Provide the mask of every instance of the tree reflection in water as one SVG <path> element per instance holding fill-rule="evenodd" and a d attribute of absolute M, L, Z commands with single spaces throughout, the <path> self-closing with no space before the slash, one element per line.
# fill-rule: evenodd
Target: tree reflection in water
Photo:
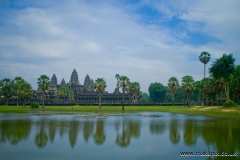
<path fill-rule="evenodd" d="M 30 133 L 31 129 L 31 120 L 27 119 L 25 120 L 6 120 L 0 121 L 0 143 L 7 142 L 8 142 L 13 145 L 15 145 L 19 143 L 20 141 L 25 140 L 27 139 Z"/>
<path fill-rule="evenodd" d="M 140 129 L 141 125 L 140 121 L 136 120 L 137 121 L 129 120 L 122 120 L 122 130 L 120 134 L 119 133 L 119 125 L 120 127 L 119 120 L 116 124 L 115 122 L 115 128 L 117 132 L 117 134 L 116 138 L 115 143 L 122 148 L 124 148 L 128 146 L 129 146 L 131 138 L 131 137 L 138 138 L 140 137 Z"/>
<path fill-rule="evenodd" d="M 151 134 L 154 135 L 160 135 L 164 133 L 166 127 L 165 126 L 165 121 L 161 120 L 151 120 L 150 122 L 149 129 Z"/>
<path fill-rule="evenodd" d="M 57 128 L 57 121 L 55 120 L 50 120 L 48 124 L 50 125 L 48 125 L 49 131 L 48 130 L 50 141 L 52 143 L 54 141 Z"/>
<path fill-rule="evenodd" d="M 86 143 L 88 143 L 89 138 L 93 135 L 94 127 L 94 122 L 92 121 L 84 121 L 83 126 L 83 136 Z"/>
<path fill-rule="evenodd" d="M 170 121 L 169 132 L 169 138 L 171 143 L 174 144 L 174 145 L 179 143 L 180 139 L 180 135 L 178 125 L 178 123 L 179 125 L 178 120 L 174 119 Z"/>
<path fill-rule="evenodd" d="M 69 139 L 71 147 L 72 147 L 73 149 L 76 144 L 78 134 L 79 128 L 79 123 L 80 125 L 79 121 L 70 121 L 69 124 Z"/>
<path fill-rule="evenodd" d="M 104 130 L 104 120 L 102 119 L 98 119 L 96 124 L 96 128 L 94 136 L 94 141 L 96 145 L 100 145 L 104 144 L 105 140 L 106 140 L 106 136 Z"/>
<path fill-rule="evenodd" d="M 45 119 L 41 119 L 37 124 L 37 128 L 38 132 L 35 137 L 35 143 L 38 148 L 43 148 L 47 145 L 48 139 L 48 137 L 46 133 L 46 123 L 47 123 Z"/>
<path fill-rule="evenodd" d="M 183 136 L 184 140 L 184 143 L 188 146 L 194 146 L 196 144 L 198 136 L 197 129 L 198 129 L 197 122 L 197 121 L 192 119 L 188 119 L 184 121 L 184 136 L 183 134 L 184 138 Z"/>
<path fill-rule="evenodd" d="M 83 121 L 75 120 L 57 120 L 46 117 L 39 117 L 43 119 L 35 121 L 30 119 L 0 120 L 0 143 L 7 143 L 14 145 L 33 136 L 34 138 L 29 140 L 30 143 L 34 143 L 40 149 L 46 147 L 49 140 L 52 144 L 54 141 L 61 140 L 56 138 L 56 132 L 58 132 L 61 138 L 65 136 L 68 138 L 70 145 L 73 149 L 77 144 L 78 135 L 79 137 L 80 126 L 83 131 L 83 139 L 87 144 L 92 136 L 96 146 L 103 145 L 105 142 L 109 129 L 115 128 L 116 132 L 116 139 L 114 136 L 112 142 L 121 148 L 125 148 L 130 146 L 131 138 L 140 138 L 141 130 L 141 122 L 145 120 L 143 119 L 136 120 L 131 117 L 123 117 L 122 119 L 118 118 L 113 122 L 114 126 L 109 126 L 110 123 L 106 123 L 108 125 L 104 126 L 107 119 L 97 119 L 96 121 L 93 119 L 84 119 Z M 150 120 L 149 126 L 143 129 L 147 131 L 149 130 L 152 135 L 160 135 L 168 137 L 172 145 L 180 144 L 181 135 L 183 135 L 183 145 L 188 146 L 196 146 L 198 138 L 202 138 L 208 148 L 208 151 L 213 151 L 212 148 L 219 152 L 233 152 L 240 151 L 240 126 L 238 120 L 219 119 L 215 119 L 208 118 L 200 120 L 194 119 L 186 119 L 182 121 L 178 119 L 169 119 L 169 127 L 166 126 L 167 122 L 162 119 L 155 118 Z M 167 128 L 169 128 L 169 135 L 163 134 Z M 35 131 L 31 132 L 32 125 L 34 130 L 36 125 L 36 135 Z M 109 128 L 105 131 L 105 127 Z M 30 136 L 30 133 L 35 135 Z M 179 125 L 183 123 L 183 125 Z"/>

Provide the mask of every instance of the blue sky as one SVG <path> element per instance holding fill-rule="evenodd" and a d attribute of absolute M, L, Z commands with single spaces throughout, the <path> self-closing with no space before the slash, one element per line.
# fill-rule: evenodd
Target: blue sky
<path fill-rule="evenodd" d="M 140 0 L 125 1 L 121 0 L 81 0 L 74 0 L 70 1 L 58 0 L 47 1 L 15 0 L 2 0 L 0 3 L 0 79 L 20 76 L 32 84 L 33 88 L 37 89 L 36 79 L 42 74 L 46 74 L 50 77 L 55 73 L 60 84 L 62 78 L 69 82 L 71 74 L 74 68 L 77 70 L 80 83 L 84 84 L 84 79 L 87 74 L 94 80 L 97 78 L 104 78 L 107 82 L 107 91 L 112 93 L 116 85 L 115 74 L 125 75 L 129 77 L 132 82 L 136 81 L 140 82 L 142 91 L 147 92 L 149 84 L 153 82 L 159 82 L 166 86 L 169 77 L 176 76 L 180 82 L 183 76 L 190 75 L 196 80 L 201 80 L 203 77 L 203 64 L 199 62 L 198 57 L 202 51 L 208 51 L 212 57 L 211 61 L 207 66 L 207 71 L 215 59 L 221 57 L 223 53 L 231 54 L 232 52 L 238 66 L 240 62 L 239 44 L 240 38 L 240 1 L 236 0 L 224 1 L 226 0 L 212 1 L 205 0 L 199 1 L 194 1 Z"/>

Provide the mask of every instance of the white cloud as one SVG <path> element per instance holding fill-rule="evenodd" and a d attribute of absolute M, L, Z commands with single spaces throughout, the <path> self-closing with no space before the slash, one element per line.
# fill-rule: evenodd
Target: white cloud
<path fill-rule="evenodd" d="M 0 79 L 7 77 L 13 78 L 17 76 L 21 76 L 31 83 L 36 90 L 36 79 L 42 74 L 46 74 L 50 77 L 55 73 L 60 84 L 62 77 L 68 82 L 75 67 L 79 76 L 80 83 L 83 84 L 85 76 L 89 74 L 92 79 L 101 77 L 106 79 L 109 93 L 113 91 L 116 84 L 115 74 L 126 75 L 133 81 L 137 81 L 141 83 L 142 90 L 146 92 L 150 83 L 155 82 L 160 82 L 166 85 L 169 78 L 175 75 L 181 82 L 181 77 L 188 75 L 192 75 L 195 80 L 201 80 L 203 73 L 203 66 L 198 60 L 199 54 L 203 51 L 207 51 L 211 53 L 213 58 L 219 57 L 224 53 L 237 53 L 238 48 L 236 40 L 240 40 L 237 31 L 239 27 L 238 18 L 239 12 L 236 8 L 234 3 L 225 4 L 225 2 L 219 2 L 218 7 L 214 7 L 213 2 L 204 1 L 205 3 L 197 1 L 189 3 L 185 1 L 184 2 L 172 3 L 167 1 L 163 3 L 148 1 L 143 2 L 138 5 L 150 4 L 166 15 L 165 20 L 170 19 L 174 16 L 178 16 L 189 24 L 186 28 L 199 32 L 203 32 L 219 38 L 223 41 L 218 43 L 213 42 L 200 46 L 184 44 L 176 36 L 180 37 L 180 39 L 189 38 L 185 30 L 177 32 L 158 24 L 147 25 L 139 23 L 141 17 L 133 12 L 129 12 L 129 9 L 140 6 L 122 6 L 117 3 L 103 2 L 83 2 L 75 1 L 65 2 L 61 1 L 58 3 L 43 5 L 44 7 L 33 6 L 20 9 L 12 9 L 5 12 L 7 18 L 3 18 L 0 28 Z M 203 28 L 199 27 L 199 24 L 204 24 Z M 198 25 L 191 29 L 192 24 Z M 238 60 L 240 56 L 235 54 Z M 232 13 L 227 13 L 230 9 Z M 236 23 L 230 23 L 236 20 Z"/>

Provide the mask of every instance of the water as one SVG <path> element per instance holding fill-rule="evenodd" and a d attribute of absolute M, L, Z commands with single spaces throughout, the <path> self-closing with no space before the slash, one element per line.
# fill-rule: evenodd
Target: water
<path fill-rule="evenodd" d="M 239 159 L 240 143 L 240 120 L 225 119 L 179 114 L 156 112 L 140 112 L 142 113 L 122 114 L 85 114 L 63 115 L 39 115 L 17 114 L 0 114 L 0 159 L 7 160 L 7 159 L 30 160 L 41 160 L 90 159 L 194 159 Z M 180 156 L 180 152 L 234 152 L 238 155 L 233 157 Z"/>

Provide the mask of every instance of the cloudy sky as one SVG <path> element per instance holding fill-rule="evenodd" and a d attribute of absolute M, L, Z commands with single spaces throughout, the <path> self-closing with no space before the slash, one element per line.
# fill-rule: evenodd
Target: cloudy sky
<path fill-rule="evenodd" d="M 53 0 L 46 1 L 17 0 L 0 0 L 0 79 L 21 76 L 32 85 L 34 89 L 37 89 L 37 78 L 44 73 L 50 77 L 55 73 L 60 84 L 62 78 L 69 82 L 71 74 L 74 68 L 77 70 L 80 82 L 82 85 L 87 74 L 94 80 L 97 78 L 104 78 L 107 83 L 107 91 L 112 93 L 116 85 L 115 74 L 125 75 L 129 77 L 132 82 L 136 81 L 140 83 L 142 91 L 147 92 L 149 84 L 153 82 L 159 82 L 167 86 L 168 79 L 173 76 L 177 77 L 181 81 L 182 76 L 191 75 L 196 80 L 201 80 L 203 77 L 203 65 L 198 58 L 202 51 L 208 51 L 212 57 L 207 66 L 207 70 L 216 59 L 221 57 L 223 53 L 232 54 L 236 60 L 236 64 L 240 64 L 240 0 L 220 0 L 216 1 L 202 0 L 185 1 L 153 0 Z"/>

